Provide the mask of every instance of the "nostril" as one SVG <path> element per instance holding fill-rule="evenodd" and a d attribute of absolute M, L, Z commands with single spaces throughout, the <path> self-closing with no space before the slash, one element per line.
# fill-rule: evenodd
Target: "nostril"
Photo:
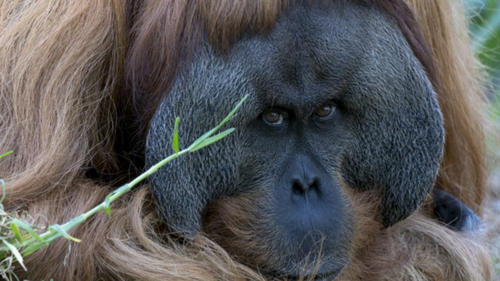
<path fill-rule="evenodd" d="M 318 179 L 314 179 L 312 183 L 310 184 L 309 185 L 308 189 L 310 190 L 314 190 L 318 193 L 320 193 L 321 192 L 320 183 Z"/>
<path fill-rule="evenodd" d="M 320 192 L 319 183 L 317 179 L 313 179 L 310 183 L 306 183 L 306 182 L 299 179 L 295 179 L 291 181 L 292 187 L 292 194 L 295 195 L 303 195 L 306 193 L 313 191 Z"/>
<path fill-rule="evenodd" d="M 292 180 L 292 193 L 295 195 L 303 195 L 305 192 L 306 191 L 302 183 L 298 180 L 294 180 L 293 182 Z"/>

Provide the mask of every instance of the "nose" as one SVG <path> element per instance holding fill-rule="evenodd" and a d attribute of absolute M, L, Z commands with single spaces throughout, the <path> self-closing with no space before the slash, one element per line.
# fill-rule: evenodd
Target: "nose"
<path fill-rule="evenodd" d="M 292 193 L 293 195 L 302 196 L 307 196 L 308 193 L 313 192 L 319 193 L 320 191 L 319 179 L 317 176 L 304 172 L 303 176 L 300 176 L 292 178 L 291 183 L 291 187 Z"/>
<path fill-rule="evenodd" d="M 311 199 L 311 196 L 316 197 L 320 197 L 322 191 L 319 171 L 317 167 L 311 160 L 306 157 L 297 157 L 290 167 L 289 172 L 289 181 L 288 185 L 292 195 L 295 198 L 304 198 Z"/>

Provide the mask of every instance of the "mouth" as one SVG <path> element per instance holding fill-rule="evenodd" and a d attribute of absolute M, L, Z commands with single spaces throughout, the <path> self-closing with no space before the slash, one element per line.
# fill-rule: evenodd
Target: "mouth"
<path fill-rule="evenodd" d="M 293 276 L 286 276 L 285 275 L 284 280 L 291 281 L 332 281 L 338 274 L 338 272 L 333 272 L 331 273 L 317 274 L 313 276 L 299 276 L 301 277 Z"/>
<path fill-rule="evenodd" d="M 268 268 L 267 274 L 274 280 L 301 281 L 331 281 L 336 279 L 345 268 L 348 262 L 348 258 L 333 254 L 331 255 L 322 255 L 321 260 L 317 260 L 314 262 L 293 262 L 288 258 L 288 266 L 273 269 Z"/>
<path fill-rule="evenodd" d="M 328 272 L 320 273 L 316 273 L 305 275 L 292 275 L 274 274 L 272 275 L 273 277 L 279 279 L 277 280 L 296 281 L 331 281 L 335 279 L 339 274 L 341 270 L 342 269 Z"/>

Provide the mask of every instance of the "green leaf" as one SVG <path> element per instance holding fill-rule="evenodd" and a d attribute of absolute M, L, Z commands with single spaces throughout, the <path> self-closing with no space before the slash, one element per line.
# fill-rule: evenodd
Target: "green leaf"
<path fill-rule="evenodd" d="M 22 221 L 17 219 L 13 219 L 12 222 L 26 231 L 34 238 L 40 242 L 44 242 L 44 239 L 39 236 L 33 229 L 30 225 L 27 224 Z"/>
<path fill-rule="evenodd" d="M 104 202 L 103 205 L 105 213 L 111 218 L 111 212 L 110 199 L 112 195 L 113 197 L 113 193 L 110 194 L 106 197 Z"/>
<path fill-rule="evenodd" d="M 240 107 L 242 106 L 243 102 L 245 102 L 249 95 L 248 94 L 243 97 L 233 109 L 217 126 L 217 127 L 212 130 L 213 131 L 215 132 L 216 131 L 222 127 L 222 125 L 229 121 L 235 114 Z"/>
<path fill-rule="evenodd" d="M 195 141 L 189 146 L 188 150 L 193 151 L 192 149 L 199 150 L 198 146 L 217 131 L 218 130 L 228 121 L 232 118 L 238 109 L 242 106 L 243 102 L 247 99 L 249 95 L 247 94 L 238 103 L 233 109 L 216 127 L 209 131 L 204 134 Z"/>
<path fill-rule="evenodd" d="M 11 154 L 12 152 L 13 154 L 13 151 L 10 151 L 6 152 L 0 155 L 0 159 Z"/>
<path fill-rule="evenodd" d="M 195 147 L 194 146 L 191 150 L 190 148 L 190 152 L 193 152 L 205 147 L 211 144 L 220 140 L 235 131 L 235 129 L 234 128 L 230 128 L 216 135 L 211 137 L 204 140 Z"/>
<path fill-rule="evenodd" d="M 69 240 L 76 242 L 81 242 L 81 240 L 74 237 L 73 237 L 66 232 L 61 226 L 56 224 L 49 227 L 49 229 L 51 232 L 60 234 L 60 235 Z"/>
<path fill-rule="evenodd" d="M 0 204 L 2 203 L 6 196 L 6 184 L 4 180 L 2 179 L 0 179 L 0 183 L 2 187 L 2 196 L 0 200 Z"/>
<path fill-rule="evenodd" d="M 6 185 L 4 180 L 0 179 L 0 183 L 2 186 L 2 196 L 0 200 L 0 204 L 2 203 L 6 196 Z M 13 153 L 13 151 L 9 151 L 0 155 L 0 159 Z"/>
<path fill-rule="evenodd" d="M 177 154 L 179 151 L 179 138 L 178 129 L 180 121 L 180 117 L 177 117 L 175 121 L 173 136 L 172 143 L 172 147 L 175 153 Z"/>
<path fill-rule="evenodd" d="M 15 222 L 11 222 L 10 227 L 15 236 L 16 240 L 20 243 L 23 243 L 22 234 L 21 236 L 20 230 L 18 226 Z"/>
<path fill-rule="evenodd" d="M 42 242 L 38 243 L 32 244 L 28 246 L 24 249 L 23 248 L 22 255 L 24 256 L 28 256 L 34 252 L 42 248 L 48 244 L 48 242 Z"/>
<path fill-rule="evenodd" d="M 23 262 L 23 258 L 19 251 L 13 245 L 6 241 L 7 240 L 2 239 L 2 241 L 9 249 L 12 252 L 16 259 L 26 272 L 27 270 Z"/>

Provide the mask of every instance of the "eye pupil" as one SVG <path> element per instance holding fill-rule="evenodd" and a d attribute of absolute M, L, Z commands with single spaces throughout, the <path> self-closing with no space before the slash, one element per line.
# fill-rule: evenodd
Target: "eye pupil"
<path fill-rule="evenodd" d="M 271 122 L 273 123 L 278 121 L 279 119 L 280 114 L 276 112 L 272 111 L 267 113 L 266 113 L 265 117 L 267 121 Z"/>
<path fill-rule="evenodd" d="M 328 103 L 319 107 L 316 111 L 316 115 L 323 118 L 326 117 L 332 116 L 333 115 L 335 111 L 335 107 L 334 104 L 330 103 Z"/>
<path fill-rule="evenodd" d="M 266 121 L 273 123 L 274 123 L 278 122 L 280 118 L 280 114 L 278 112 L 274 111 L 269 111 L 264 114 L 264 118 L 266 118 Z"/>
<path fill-rule="evenodd" d="M 272 125 L 279 125 L 283 123 L 284 121 L 284 116 L 282 112 L 278 110 L 272 109 L 265 111 L 262 116 L 265 122 Z"/>

